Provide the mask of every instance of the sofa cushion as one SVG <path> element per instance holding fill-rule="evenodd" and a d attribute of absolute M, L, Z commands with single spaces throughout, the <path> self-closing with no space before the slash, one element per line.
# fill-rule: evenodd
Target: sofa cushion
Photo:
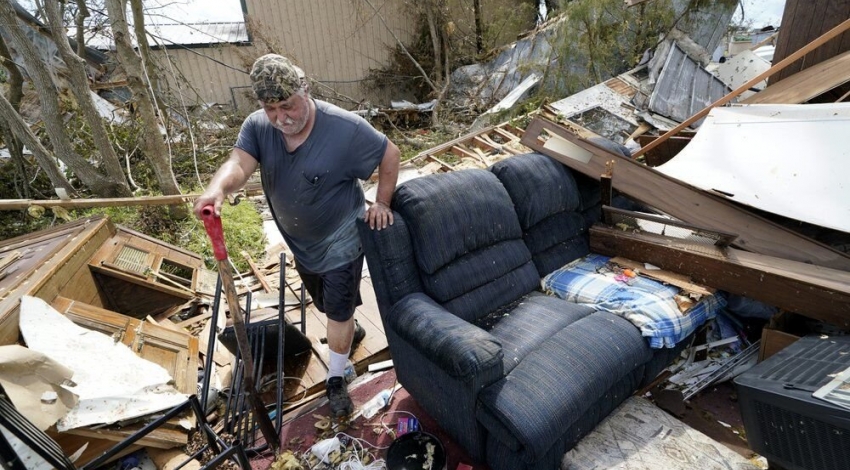
<path fill-rule="evenodd" d="M 442 267 L 466 254 L 502 241 L 522 238 L 522 232 L 510 197 L 497 178 L 485 170 L 472 169 L 421 177 L 405 182 L 396 189 L 392 205 L 407 221 L 419 267 L 425 274 L 432 274 Z"/>
<path fill-rule="evenodd" d="M 554 214 L 567 211 L 572 212 L 577 210 L 580 205 L 579 194 L 572 173 L 562 164 L 542 154 L 531 153 L 513 157 L 496 163 L 490 169 L 499 179 L 507 190 L 516 207 L 517 216 L 523 229 L 528 229 L 544 219 Z"/>
<path fill-rule="evenodd" d="M 589 306 L 571 303 L 538 292 L 534 292 L 525 298 L 511 311 L 503 315 L 496 324 L 489 332 L 502 344 L 504 359 L 504 370 L 506 374 L 519 364 L 528 354 L 549 338 L 573 323 L 591 314 L 595 310 Z"/>
<path fill-rule="evenodd" d="M 539 287 L 539 276 L 531 260 L 531 254 L 522 240 L 522 232 L 511 200 L 503 186 L 493 174 L 485 170 L 472 169 L 422 177 L 406 182 L 397 189 L 393 201 L 393 208 L 403 217 L 409 230 L 424 292 L 455 314 L 468 321 L 472 321 L 504 306 Z"/>
<path fill-rule="evenodd" d="M 545 341 L 534 350 L 503 379 L 484 389 L 479 396 L 480 406 L 476 414 L 484 426 L 507 445 L 514 447 L 520 442 L 527 461 L 534 461 L 543 456 L 564 430 L 568 429 L 593 403 L 616 383 L 639 368 L 651 359 L 651 351 L 637 329 L 628 321 L 607 312 L 596 312 L 574 322 Z M 487 426 L 497 421 L 502 426 Z"/>
<path fill-rule="evenodd" d="M 388 318 L 388 326 L 399 336 L 424 354 L 450 376 L 465 379 L 479 374 L 485 370 L 495 368 L 501 369 L 502 355 L 501 345 L 497 339 L 487 332 L 470 323 L 466 322 L 449 312 L 422 293 L 414 293 L 404 298 L 393 306 L 392 311 Z"/>
<path fill-rule="evenodd" d="M 532 254 L 532 258 L 538 271 L 538 275 L 542 277 L 569 262 L 585 255 L 589 252 L 589 240 L 585 218 L 581 213 L 573 212 L 560 212 L 545 219 L 527 230 L 523 237 Z"/>
<path fill-rule="evenodd" d="M 540 277 L 569 262 L 588 253 L 589 249 L 586 219 L 580 211 L 583 201 L 572 172 L 562 164 L 542 154 L 532 153 L 503 160 L 493 165 L 490 169 L 504 185 L 513 202 L 523 230 L 523 238 L 530 251 Z"/>
<path fill-rule="evenodd" d="M 502 309 L 533 290 L 539 288 L 539 277 L 534 265 L 530 260 L 521 266 L 499 277 L 490 280 L 476 288 L 442 304 L 444 308 L 467 321 L 473 322 L 491 313 Z M 487 267 L 482 267 L 482 272 L 487 272 Z"/>

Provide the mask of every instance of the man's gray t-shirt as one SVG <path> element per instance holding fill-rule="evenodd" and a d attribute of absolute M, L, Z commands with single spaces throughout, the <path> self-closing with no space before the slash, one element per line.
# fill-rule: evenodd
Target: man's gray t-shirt
<path fill-rule="evenodd" d="M 251 155 L 259 161 L 263 188 L 271 207 L 271 211 L 284 238 L 300 265 L 313 272 L 320 273 L 342 266 L 356 259 L 362 252 L 355 224 L 356 218 L 363 215 L 365 200 L 360 181 L 368 178 L 380 163 L 388 143 L 388 139 L 357 115 L 320 100 L 314 100 L 316 107 L 315 124 L 306 141 L 292 153 L 287 151 L 282 132 L 273 126 L 262 109 L 253 113 L 244 121 L 235 146 Z"/>

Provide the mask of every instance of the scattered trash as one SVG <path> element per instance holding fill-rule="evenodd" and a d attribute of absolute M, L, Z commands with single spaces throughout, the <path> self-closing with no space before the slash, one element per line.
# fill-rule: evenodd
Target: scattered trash
<path fill-rule="evenodd" d="M 376 415 L 378 411 L 387 406 L 392 394 L 392 389 L 384 389 L 372 398 L 362 406 L 361 413 L 364 418 L 369 419 Z"/>

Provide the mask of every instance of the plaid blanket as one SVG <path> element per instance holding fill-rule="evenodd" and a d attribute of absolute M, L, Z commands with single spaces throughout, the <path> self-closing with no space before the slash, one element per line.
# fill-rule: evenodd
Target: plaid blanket
<path fill-rule="evenodd" d="M 642 276 L 628 278 L 610 269 L 608 263 L 611 258 L 591 253 L 547 275 L 542 281 L 542 288 L 546 292 L 572 302 L 590 304 L 597 308 L 623 317 L 632 322 L 649 341 L 651 348 L 672 348 L 708 320 L 714 318 L 717 310 L 726 306 L 726 300 L 719 295 L 704 296 L 684 313 L 679 310 L 674 299 L 680 289 Z"/>

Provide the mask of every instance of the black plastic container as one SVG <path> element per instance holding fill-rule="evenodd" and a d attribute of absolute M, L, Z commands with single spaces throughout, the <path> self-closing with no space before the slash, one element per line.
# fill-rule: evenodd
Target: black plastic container
<path fill-rule="evenodd" d="M 802 338 L 736 378 L 740 408 L 750 447 L 754 451 L 788 470 L 850 470 L 850 410 L 814 397 L 813 392 L 831 381 L 833 375 L 850 368 L 850 336 L 835 336 L 823 337 L 816 335 Z"/>
<path fill-rule="evenodd" d="M 441 442 L 433 435 L 420 431 L 415 431 L 403 435 L 393 441 L 387 451 L 386 462 L 387 470 L 427 470 L 427 444 L 433 444 L 434 448 L 432 455 L 432 461 L 431 470 L 445 470 L 447 462 L 445 451 Z"/>

